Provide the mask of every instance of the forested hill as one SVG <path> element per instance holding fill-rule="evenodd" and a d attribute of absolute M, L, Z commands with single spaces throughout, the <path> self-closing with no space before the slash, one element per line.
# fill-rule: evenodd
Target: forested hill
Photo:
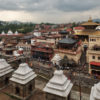
<path fill-rule="evenodd" d="M 34 30 L 35 24 L 33 23 L 24 23 L 16 21 L 11 22 L 1 21 L 0 22 L 0 34 L 3 30 L 6 34 L 8 31 L 8 30 L 12 30 L 13 32 L 17 31 L 23 33 L 25 33 L 30 32 Z"/>

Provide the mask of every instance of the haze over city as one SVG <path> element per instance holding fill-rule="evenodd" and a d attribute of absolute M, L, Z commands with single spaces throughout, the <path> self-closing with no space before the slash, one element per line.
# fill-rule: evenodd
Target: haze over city
<path fill-rule="evenodd" d="M 0 0 L 0 20 L 7 21 L 11 21 L 16 20 L 26 22 L 37 22 L 35 23 L 48 22 L 61 23 L 72 22 L 77 21 L 75 22 L 82 21 L 86 21 L 91 15 L 93 19 L 99 18 L 100 10 L 99 12 L 100 6 L 100 1 L 98 0 Z"/>

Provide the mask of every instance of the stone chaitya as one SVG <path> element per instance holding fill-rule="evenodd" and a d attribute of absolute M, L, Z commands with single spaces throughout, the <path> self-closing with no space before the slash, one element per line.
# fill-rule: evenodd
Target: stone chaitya
<path fill-rule="evenodd" d="M 100 100 L 100 81 L 99 83 L 94 85 L 91 90 L 90 100 Z"/>
<path fill-rule="evenodd" d="M 23 63 L 22 64 L 21 63 L 16 71 L 15 71 L 10 79 L 12 87 L 12 95 L 16 97 L 24 100 L 28 98 L 30 96 L 32 96 L 30 95 L 34 92 L 35 86 L 35 77 L 37 76 L 33 70 L 27 65 L 29 64 Z"/>
<path fill-rule="evenodd" d="M 55 55 L 51 61 L 52 61 L 54 65 L 59 65 L 59 64 L 61 60 L 61 58 L 59 54 L 55 54 Z"/>
<path fill-rule="evenodd" d="M 5 59 L 0 59 L 0 88 L 1 88 L 7 85 L 8 83 L 9 85 L 9 78 L 11 77 L 13 70 L 11 66 L 9 66 L 11 65 L 7 63 Z"/>
<path fill-rule="evenodd" d="M 46 100 L 69 100 L 70 98 L 70 93 L 73 85 L 70 80 L 66 79 L 68 78 L 63 74 L 63 71 L 59 70 L 58 70 L 54 72 L 54 75 L 47 84 L 45 88 L 44 87 L 44 92 L 46 92 Z"/>

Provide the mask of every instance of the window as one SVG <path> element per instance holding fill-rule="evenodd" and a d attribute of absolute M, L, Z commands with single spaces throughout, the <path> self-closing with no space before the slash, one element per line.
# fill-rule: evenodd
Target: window
<path fill-rule="evenodd" d="M 95 59 L 95 56 L 92 56 L 92 59 Z"/>
<path fill-rule="evenodd" d="M 100 56 L 99 55 L 98 60 L 100 60 Z"/>
<path fill-rule="evenodd" d="M 96 41 L 96 39 L 92 39 L 92 41 Z"/>
<path fill-rule="evenodd" d="M 96 41 L 96 39 L 90 39 L 90 41 Z"/>

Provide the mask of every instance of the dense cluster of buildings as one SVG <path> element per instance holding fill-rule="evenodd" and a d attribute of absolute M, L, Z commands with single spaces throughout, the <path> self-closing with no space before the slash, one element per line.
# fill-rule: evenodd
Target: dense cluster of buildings
<path fill-rule="evenodd" d="M 39 66 L 39 62 L 42 66 L 46 66 L 45 62 L 51 65 L 49 67 L 55 70 L 57 68 L 67 67 L 69 71 L 74 67 L 81 67 L 86 66 L 88 70 L 87 70 L 89 75 L 94 76 L 100 79 L 100 27 L 98 23 L 93 22 L 91 18 L 90 17 L 88 21 L 83 23 L 76 27 L 72 28 L 72 24 L 51 25 L 44 25 L 46 24 L 40 25 L 36 25 L 34 31 L 26 34 L 18 33 L 17 30 L 14 34 L 10 29 L 7 34 L 3 31 L 0 35 L 0 53 L 1 57 L 6 59 L 7 60 L 1 59 L 0 60 L 0 83 L 1 91 L 10 81 L 10 87 L 9 88 L 11 96 L 14 96 L 23 100 L 25 100 L 30 97 L 30 100 L 33 100 L 32 97 L 34 98 L 35 86 L 35 77 L 37 76 L 34 71 L 29 67 L 32 66 L 25 63 L 21 63 L 17 69 L 13 69 L 6 61 L 14 57 L 16 59 L 17 57 L 24 56 L 29 56 L 31 60 L 31 62 L 33 61 L 37 61 L 38 65 L 36 65 L 40 67 L 41 70 L 41 66 Z M 56 70 L 52 76 L 52 77 L 44 88 L 43 91 L 45 94 L 45 100 L 70 100 L 70 95 L 73 84 L 71 82 L 63 73 L 64 72 L 60 70 L 60 71 Z M 98 84 L 93 86 L 91 92 L 90 100 L 98 100 L 100 99 L 99 94 L 100 84 Z M 85 60 L 84 64 L 79 64 L 84 60 L 85 58 Z"/>

